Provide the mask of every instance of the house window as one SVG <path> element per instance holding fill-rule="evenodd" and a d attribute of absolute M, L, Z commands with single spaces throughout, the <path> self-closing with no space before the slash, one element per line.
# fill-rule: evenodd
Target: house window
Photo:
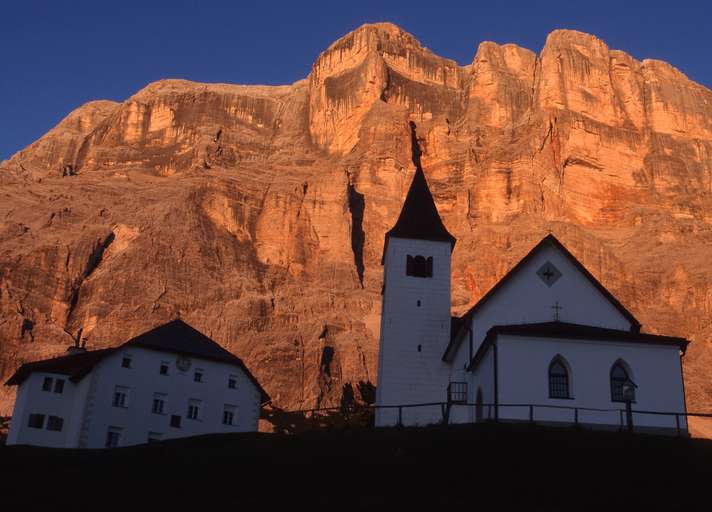
<path fill-rule="evenodd" d="M 149 432 L 148 434 L 147 443 L 149 444 L 159 442 L 162 440 L 163 436 L 161 433 L 153 432 Z"/>
<path fill-rule="evenodd" d="M 203 382 L 203 370 L 198 369 L 198 370 L 195 371 L 194 376 L 194 382 Z"/>
<path fill-rule="evenodd" d="M 45 391 L 49 392 L 52 390 L 53 378 L 49 377 L 45 377 L 43 381 L 42 390 Z"/>
<path fill-rule="evenodd" d="M 421 255 L 412 256 L 407 254 L 406 267 L 406 275 L 416 277 L 422 277 L 424 278 L 433 276 L 433 258 L 431 257 L 426 258 Z"/>
<path fill-rule="evenodd" d="M 54 391 L 55 393 L 59 393 L 59 394 L 63 393 L 64 387 L 64 380 L 62 379 L 57 379 L 55 382 Z"/>
<path fill-rule="evenodd" d="M 569 387 L 569 373 L 563 360 L 559 355 L 551 361 L 549 368 L 549 398 L 566 399 L 570 398 Z"/>
<path fill-rule="evenodd" d="M 128 396 L 129 388 L 121 386 L 116 386 L 114 392 L 112 405 L 115 407 L 125 408 L 128 407 Z"/>
<path fill-rule="evenodd" d="M 131 356 L 127 355 L 122 358 L 122 362 L 121 364 L 122 368 L 131 368 L 132 359 Z"/>
<path fill-rule="evenodd" d="M 624 402 L 625 398 L 623 392 L 623 388 L 626 382 L 630 381 L 630 377 L 629 372 L 623 362 L 619 360 L 615 363 L 611 369 L 610 374 L 611 400 L 614 402 Z"/>
<path fill-rule="evenodd" d="M 43 429 L 44 423 L 45 415 L 41 414 L 30 414 L 29 419 L 28 425 L 30 428 Z"/>
<path fill-rule="evenodd" d="M 228 388 L 231 389 L 236 389 L 237 387 L 237 377 L 232 375 L 231 375 L 228 380 Z"/>
<path fill-rule="evenodd" d="M 47 430 L 60 432 L 63 427 L 63 418 L 56 416 L 49 416 L 47 423 Z"/>
<path fill-rule="evenodd" d="M 225 425 L 234 425 L 235 417 L 235 406 L 225 405 L 223 413 L 223 419 L 222 423 Z"/>
<path fill-rule="evenodd" d="M 199 417 L 201 402 L 200 400 L 194 400 L 189 400 L 188 411 L 187 415 L 188 419 L 197 420 L 199 419 Z"/>
<path fill-rule="evenodd" d="M 160 375 L 168 375 L 169 371 L 169 363 L 165 362 L 161 362 L 160 369 L 159 371 Z"/>
<path fill-rule="evenodd" d="M 113 448 L 119 446 L 122 429 L 115 427 L 109 427 L 106 438 L 105 445 L 106 448 Z"/>
<path fill-rule="evenodd" d="M 173 428 L 180 428 L 181 426 L 181 416 L 177 415 L 172 415 L 170 421 L 170 426 Z"/>
<path fill-rule="evenodd" d="M 166 394 L 156 393 L 154 395 L 152 406 L 152 413 L 159 414 L 164 414 L 164 410 Z"/>

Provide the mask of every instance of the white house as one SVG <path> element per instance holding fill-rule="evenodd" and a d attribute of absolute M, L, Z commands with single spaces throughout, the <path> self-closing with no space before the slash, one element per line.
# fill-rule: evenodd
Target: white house
<path fill-rule="evenodd" d="M 69 355 L 25 364 L 20 367 L 6 384 L 19 386 L 7 443 L 70 448 L 98 448 L 132 445 L 199 434 L 256 431 L 261 404 L 269 401 L 269 397 L 241 360 L 181 320 L 175 320 L 140 335 L 115 348 L 91 351 L 72 349 Z"/>
<path fill-rule="evenodd" d="M 442 422 L 471 422 L 489 419 L 576 424 L 615 429 L 628 425 L 624 389 L 629 395 L 635 430 L 687 433 L 685 397 L 681 359 L 688 343 L 686 339 L 640 333 L 641 323 L 552 235 L 547 236 L 461 318 L 451 317 L 451 254 L 456 241 L 441 222 L 417 155 L 414 150 L 415 175 L 396 224 L 386 235 L 383 259 L 384 274 L 377 396 L 376 425 L 421 425 Z"/>

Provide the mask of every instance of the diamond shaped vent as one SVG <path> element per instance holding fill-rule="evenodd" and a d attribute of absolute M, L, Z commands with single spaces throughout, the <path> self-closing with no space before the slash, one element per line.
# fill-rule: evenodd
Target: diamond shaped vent
<path fill-rule="evenodd" d="M 551 262 L 547 261 L 537 272 L 537 274 L 542 281 L 548 286 L 550 287 L 561 277 L 561 273 Z"/>

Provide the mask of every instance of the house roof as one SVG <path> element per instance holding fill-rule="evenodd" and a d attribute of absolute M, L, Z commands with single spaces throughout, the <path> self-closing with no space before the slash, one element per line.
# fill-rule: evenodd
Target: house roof
<path fill-rule="evenodd" d="M 631 332 L 640 332 L 641 324 L 628 309 L 623 306 L 618 299 L 599 282 L 586 268 L 552 233 L 545 237 L 533 248 L 466 313 L 462 316 L 463 320 L 462 326 L 469 325 L 474 314 L 481 308 L 508 282 L 534 257 L 545 248 L 553 246 L 559 250 L 606 299 L 618 310 L 621 315 L 631 323 Z M 461 342 L 462 338 L 459 330 L 451 339 L 443 355 L 443 360 L 449 360 Z"/>
<path fill-rule="evenodd" d="M 240 367 L 260 391 L 262 403 L 269 401 L 270 397 L 244 364 L 241 359 L 226 350 L 214 341 L 180 319 L 176 319 L 141 334 L 114 348 L 91 351 L 23 364 L 7 382 L 6 385 L 19 385 L 33 372 L 38 371 L 68 375 L 73 382 L 78 382 L 93 369 L 96 364 L 106 357 L 118 350 L 127 347 L 140 347 L 165 352 L 175 353 L 230 364 Z"/>
<path fill-rule="evenodd" d="M 41 372 L 67 375 L 72 382 L 78 382 L 91 371 L 96 364 L 103 359 L 114 352 L 115 348 L 104 349 L 70 354 L 49 359 L 26 363 L 20 366 L 17 370 L 6 383 L 6 385 L 20 385 L 32 372 Z"/>
<path fill-rule="evenodd" d="M 451 244 L 451 251 L 456 242 L 455 237 L 448 232 L 441 219 L 426 180 L 420 161 L 420 150 L 417 140 L 415 129 L 415 124 L 411 122 L 412 158 L 416 169 L 414 177 L 407 194 L 399 216 L 393 228 L 386 233 L 382 263 L 384 263 L 386 250 L 390 237 L 447 242 Z"/>
<path fill-rule="evenodd" d="M 495 341 L 498 335 L 507 335 L 535 338 L 555 338 L 567 340 L 589 340 L 609 342 L 617 342 L 675 346 L 684 352 L 690 341 L 684 338 L 658 335 L 584 325 L 561 322 L 545 322 L 541 323 L 501 325 L 491 328 L 468 366 L 468 371 L 477 366 L 488 349 Z"/>

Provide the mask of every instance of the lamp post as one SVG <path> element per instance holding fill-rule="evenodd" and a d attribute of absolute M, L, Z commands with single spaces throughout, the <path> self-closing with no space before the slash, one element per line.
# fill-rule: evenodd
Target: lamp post
<path fill-rule="evenodd" d="M 632 408 L 632 402 L 635 398 L 635 389 L 637 386 L 629 378 L 622 384 L 622 393 L 623 397 L 626 407 L 626 412 L 627 428 L 629 433 L 633 433 L 634 431 Z"/>

